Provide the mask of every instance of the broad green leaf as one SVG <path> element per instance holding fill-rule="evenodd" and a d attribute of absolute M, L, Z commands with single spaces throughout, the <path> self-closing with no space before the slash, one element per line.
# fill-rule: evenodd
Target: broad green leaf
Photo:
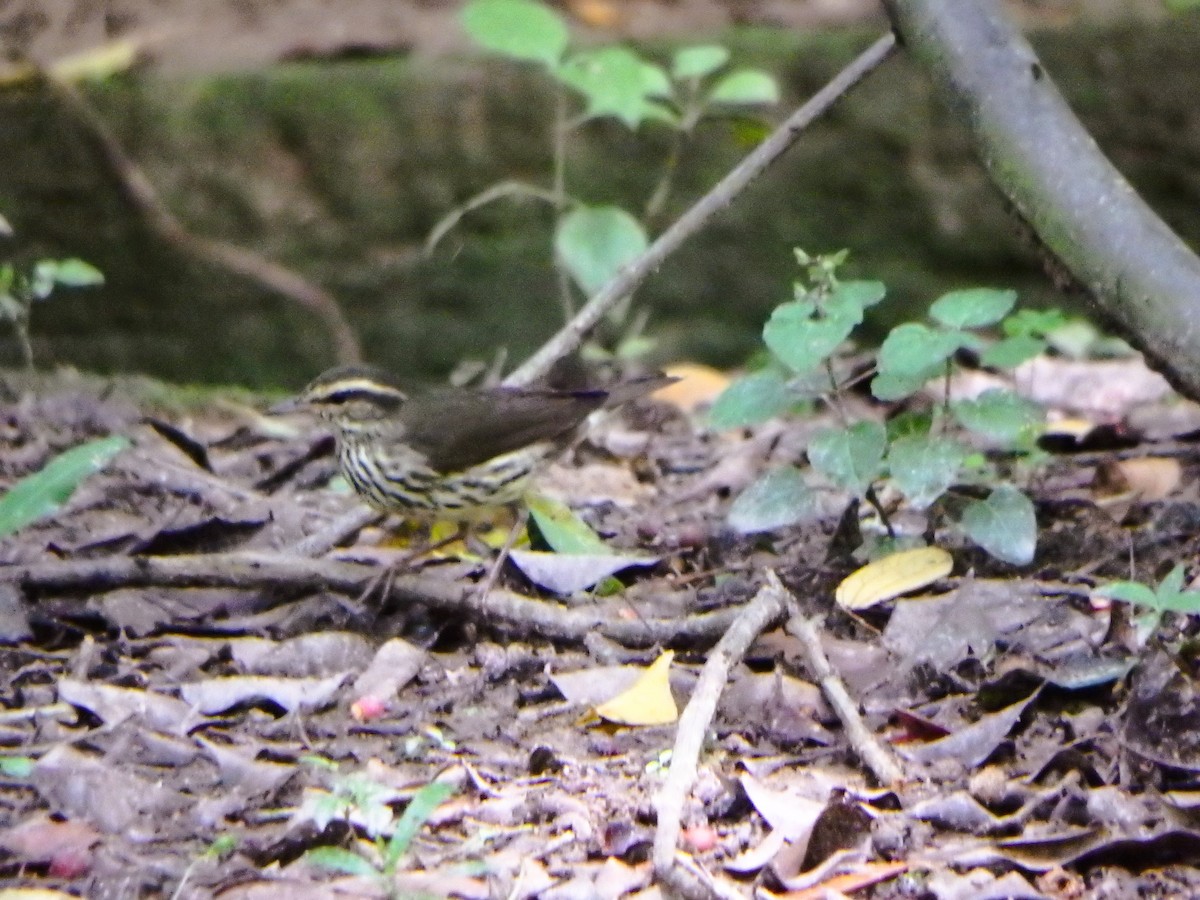
<path fill-rule="evenodd" d="M 849 303 L 861 311 L 878 303 L 886 296 L 886 287 L 884 283 L 879 281 L 852 280 L 839 282 L 825 302 L 826 307 L 832 304 Z"/>
<path fill-rule="evenodd" d="M 105 280 L 101 271 L 90 264 L 77 258 L 69 258 L 57 261 L 53 275 L 55 283 L 62 286 L 75 287 L 87 287 L 103 285 Z"/>
<path fill-rule="evenodd" d="M 1008 443 L 1014 442 L 1044 422 L 1044 410 L 1036 403 L 1007 390 L 995 388 L 985 391 L 974 399 L 954 401 L 951 405 L 952 414 L 964 427 L 991 440 Z"/>
<path fill-rule="evenodd" d="M 876 294 L 883 286 L 876 282 L 848 282 L 841 285 L 819 307 L 811 301 L 803 300 L 782 304 L 774 310 L 763 331 L 764 342 L 778 359 L 798 374 L 808 373 L 822 365 L 862 321 L 864 306 L 877 301 Z"/>
<path fill-rule="evenodd" d="M 0 500 L 0 537 L 13 533 L 31 523 L 55 512 L 65 503 L 83 480 L 104 468 L 113 457 L 130 445 L 129 439 L 122 436 L 112 436 L 75 447 L 52 459 L 42 470 L 18 481 Z"/>
<path fill-rule="evenodd" d="M 303 856 L 304 860 L 312 865 L 327 870 L 349 875 L 372 877 L 378 876 L 379 872 L 375 868 L 367 859 L 345 848 L 330 846 L 320 846 L 307 851 Z"/>
<path fill-rule="evenodd" d="M 974 288 L 946 293 L 932 304 L 929 311 L 934 320 L 950 329 L 971 329 L 993 325 L 999 322 L 1010 312 L 1018 297 L 1015 291 L 983 288 Z"/>
<path fill-rule="evenodd" d="M 440 805 L 456 791 L 452 784 L 441 782 L 433 782 L 423 786 L 413 796 L 397 823 L 394 832 L 389 840 L 385 857 L 385 867 L 390 870 L 394 868 L 399 860 L 407 851 L 416 835 Z"/>
<path fill-rule="evenodd" d="M 644 61 L 632 51 L 623 47 L 611 46 L 581 52 L 567 59 L 556 71 L 557 77 L 565 84 L 581 93 L 585 100 L 585 115 L 589 118 L 613 116 L 634 130 L 648 115 L 648 99 L 670 96 L 669 79 L 660 68 Z"/>
<path fill-rule="evenodd" d="M 560 220 L 555 238 L 555 249 L 565 268 L 585 294 L 592 295 L 614 277 L 620 268 L 638 257 L 647 247 L 647 237 L 641 225 L 633 216 L 621 209 L 610 206 L 582 206 L 574 209 Z"/>
<path fill-rule="evenodd" d="M 709 424 L 717 430 L 744 427 L 763 422 L 786 411 L 797 401 L 797 397 L 789 388 L 783 376 L 777 371 L 768 369 L 745 376 L 731 383 L 716 400 L 709 414 Z"/>
<path fill-rule="evenodd" d="M 922 323 L 906 322 L 897 326 L 890 331 L 880 348 L 878 356 L 878 368 L 881 375 L 885 374 L 901 377 L 913 377 L 937 368 L 966 343 L 963 333 L 930 328 Z"/>
<path fill-rule="evenodd" d="M 770 74 L 760 70 L 750 69 L 742 69 L 731 73 L 721 78 L 714 87 L 709 97 L 710 102 L 740 105 L 766 105 L 779 103 L 779 90 L 776 81 Z"/>
<path fill-rule="evenodd" d="M 866 421 L 856 423 L 846 428 L 824 429 L 816 433 L 809 442 L 807 454 L 813 467 L 856 496 L 862 497 L 881 473 L 882 461 L 886 447 L 886 428 L 880 423 Z"/>
<path fill-rule="evenodd" d="M 1149 608 L 1156 609 L 1160 607 L 1158 595 L 1152 588 L 1139 582 L 1127 581 L 1106 584 L 1093 591 L 1094 595 Z"/>
<path fill-rule="evenodd" d="M 672 77 L 679 81 L 696 78 L 702 78 L 713 73 L 724 65 L 731 55 L 725 47 L 717 45 L 699 45 L 683 48 L 676 52 L 672 61 Z"/>
<path fill-rule="evenodd" d="M 1005 318 L 1001 325 L 1004 335 L 1012 337 L 1024 335 L 1029 336 L 1043 336 L 1068 323 L 1070 319 L 1060 310 L 1053 308 L 1044 310 L 1022 309 Z"/>
<path fill-rule="evenodd" d="M 790 465 L 767 473 L 750 485 L 732 504 L 728 516 L 728 525 L 740 534 L 751 534 L 769 531 L 811 520 L 818 511 L 815 496 L 799 470 Z"/>
<path fill-rule="evenodd" d="M 871 380 L 871 394 L 879 400 L 888 401 L 900 400 L 917 392 L 931 379 L 943 374 L 943 368 L 940 364 L 924 371 L 909 375 L 901 375 L 889 372 L 877 375 Z"/>
<path fill-rule="evenodd" d="M 545 541 L 555 552 L 567 554 L 612 554 L 612 549 L 568 507 L 559 501 L 540 495 L 530 495 L 526 500 L 531 515 Z"/>
<path fill-rule="evenodd" d="M 966 449 L 956 441 L 926 434 L 903 436 L 894 440 L 888 450 L 887 465 L 892 479 L 914 508 L 925 509 L 954 484 L 966 455 Z"/>
<path fill-rule="evenodd" d="M 1032 561 L 1036 550 L 1037 526 L 1034 506 L 1025 494 L 1011 485 L 1002 485 L 993 491 L 985 501 L 974 501 L 965 508 L 961 524 L 967 535 L 977 544 L 992 556 L 1014 565 L 1025 565 Z"/>
<path fill-rule="evenodd" d="M 887 434 L 889 442 L 904 438 L 928 437 L 932 429 L 934 420 L 932 412 L 928 410 L 906 410 L 888 419 L 886 423 Z"/>
<path fill-rule="evenodd" d="M 1028 334 L 1022 334 L 1007 337 L 989 346 L 981 355 L 981 362 L 986 366 L 1004 369 L 1014 368 L 1044 351 L 1047 345 L 1045 340 Z"/>
<path fill-rule="evenodd" d="M 559 15 L 543 4 L 532 0 L 474 0 L 463 9 L 461 21 L 469 36 L 482 47 L 490 51 L 518 60 L 540 62 L 551 68 L 557 65 L 569 41 L 567 26 Z"/>

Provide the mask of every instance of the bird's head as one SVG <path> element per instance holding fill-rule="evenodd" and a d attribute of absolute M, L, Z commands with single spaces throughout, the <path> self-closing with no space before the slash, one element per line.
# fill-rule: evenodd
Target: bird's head
<path fill-rule="evenodd" d="M 408 398 L 389 374 L 376 368 L 364 366 L 343 366 L 326 371 L 311 382 L 294 398 L 273 406 L 269 412 L 276 414 L 309 411 L 342 427 L 370 424 L 394 416 Z"/>

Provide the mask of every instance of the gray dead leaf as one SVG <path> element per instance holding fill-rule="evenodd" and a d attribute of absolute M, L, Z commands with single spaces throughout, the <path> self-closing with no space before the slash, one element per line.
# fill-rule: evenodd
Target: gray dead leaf
<path fill-rule="evenodd" d="M 393 638 L 380 647 L 368 666 L 353 683 L 351 690 L 356 697 L 367 696 L 381 700 L 389 700 L 419 672 L 428 655 L 427 651 L 399 638 Z"/>
<path fill-rule="evenodd" d="M 215 715 L 240 704 L 267 699 L 288 712 L 317 709 L 329 704 L 349 673 L 342 672 L 323 679 L 305 678 L 283 678 L 248 676 L 223 677 L 181 685 L 181 696 L 202 714 Z"/>
<path fill-rule="evenodd" d="M 267 762 L 257 759 L 255 754 L 237 746 L 218 744 L 198 736 L 196 740 L 206 753 L 217 765 L 223 785 L 239 789 L 248 794 L 264 794 L 275 789 L 296 772 L 296 766 Z"/>
<path fill-rule="evenodd" d="M 360 670 L 369 664 L 372 654 L 370 643 L 363 636 L 347 632 L 317 632 L 282 641 L 274 641 L 257 638 L 245 638 L 232 641 L 230 647 L 232 658 L 250 674 L 295 677 L 324 677 L 349 670 Z"/>
<path fill-rule="evenodd" d="M 84 819 L 102 831 L 112 834 L 124 834 L 126 838 L 136 838 L 131 832 L 138 832 L 144 840 L 152 837 L 161 821 L 184 813 L 193 804 L 181 795 L 152 781 L 138 777 L 122 766 L 118 759 L 109 760 L 84 753 L 68 745 L 59 745 L 48 752 L 36 764 L 31 781 L 50 806 L 72 818 Z"/>
<path fill-rule="evenodd" d="M 545 589 L 564 597 L 592 587 L 604 579 L 628 568 L 652 566 L 658 562 L 658 557 L 651 557 L 615 554 L 563 554 L 548 552 L 514 550 L 509 554 L 512 561 L 530 581 Z"/>
<path fill-rule="evenodd" d="M 568 702 L 581 705 L 596 706 L 618 695 L 633 685 L 645 670 L 634 666 L 608 666 L 569 672 L 550 674 L 550 680 Z"/>
<path fill-rule="evenodd" d="M 973 869 L 960 875 L 949 869 L 942 868 L 932 873 L 925 886 L 937 900 L 1015 900 L 1048 900 L 1045 895 L 1034 889 L 1020 873 L 1009 872 L 998 878 L 993 873 L 981 868 Z"/>
<path fill-rule="evenodd" d="M 951 757 L 971 769 L 985 761 L 1006 737 L 1030 702 L 1037 696 L 1036 692 L 1024 700 L 987 715 L 978 721 L 957 730 L 945 737 L 922 744 L 910 744 L 897 748 L 902 755 L 917 762 L 930 762 Z"/>
<path fill-rule="evenodd" d="M 154 729 L 183 734 L 192 719 L 192 713 L 188 704 L 177 699 L 147 690 L 117 687 L 65 678 L 59 681 L 57 687 L 59 699 L 74 706 L 86 709 L 108 725 L 113 725 L 134 717 Z"/>

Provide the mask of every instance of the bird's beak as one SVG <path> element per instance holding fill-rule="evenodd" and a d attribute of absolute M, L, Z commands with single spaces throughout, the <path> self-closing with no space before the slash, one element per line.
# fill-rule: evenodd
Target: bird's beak
<path fill-rule="evenodd" d="M 306 409 L 306 405 L 301 403 L 295 398 L 290 398 L 272 405 L 267 411 L 267 415 L 285 415 L 298 412 Z"/>

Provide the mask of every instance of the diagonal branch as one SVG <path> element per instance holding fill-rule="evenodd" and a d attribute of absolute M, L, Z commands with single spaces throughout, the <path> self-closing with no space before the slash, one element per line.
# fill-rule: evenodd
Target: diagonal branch
<path fill-rule="evenodd" d="M 1193 398 L 1200 398 L 1200 259 L 1171 231 L 1105 157 L 1062 98 L 1023 35 L 1007 20 L 997 0 L 884 0 L 903 46 L 933 79 L 950 107 L 970 130 L 978 153 L 992 178 L 1049 249 L 1089 291 L 1100 313 L 1120 330 L 1177 389 Z"/>
<path fill-rule="evenodd" d="M 504 380 L 507 386 L 524 386 L 543 378 L 557 361 L 570 355 L 610 309 L 633 291 L 690 237 L 696 233 L 717 213 L 726 207 L 791 146 L 805 129 L 891 54 L 895 47 L 895 37 L 890 32 L 880 38 L 796 111 L 737 166 L 658 238 L 640 257 L 621 270 L 601 291 L 592 297 L 566 325 Z"/>

